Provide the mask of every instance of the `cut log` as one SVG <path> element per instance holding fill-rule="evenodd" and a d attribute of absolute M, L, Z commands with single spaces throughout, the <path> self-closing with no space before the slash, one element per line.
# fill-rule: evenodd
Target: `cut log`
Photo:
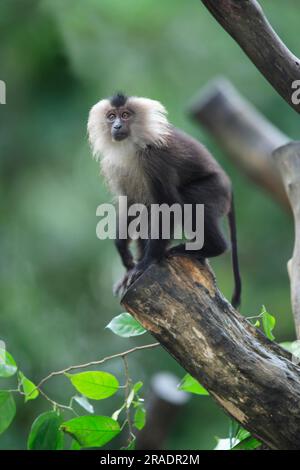
<path fill-rule="evenodd" d="M 292 363 L 290 354 L 275 343 L 270 341 L 234 309 L 217 288 L 213 274 L 208 265 L 183 256 L 178 256 L 150 266 L 136 282 L 129 288 L 122 299 L 122 304 L 161 344 L 178 362 L 188 372 L 198 380 L 225 411 L 256 437 L 272 449 L 300 449 L 300 368 Z"/>

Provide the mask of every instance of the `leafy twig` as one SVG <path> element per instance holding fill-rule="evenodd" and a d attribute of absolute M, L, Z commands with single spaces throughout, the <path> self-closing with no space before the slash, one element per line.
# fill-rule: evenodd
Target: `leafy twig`
<path fill-rule="evenodd" d="M 147 345 L 139 346 L 132 348 L 124 352 L 113 354 L 115 355 L 107 356 L 102 359 L 78 365 L 70 366 L 64 369 L 50 373 L 49 375 L 42 379 L 36 387 L 38 389 L 47 381 L 54 376 L 63 375 L 68 372 L 75 369 L 86 368 L 91 366 L 103 364 L 104 363 L 115 358 L 123 357 L 128 355 L 139 350 L 149 349 L 156 347 L 160 345 L 160 343 L 152 343 Z"/>
<path fill-rule="evenodd" d="M 114 354 L 95 361 L 90 361 L 90 362 L 72 366 L 67 367 L 67 368 L 52 372 L 42 379 L 36 386 L 27 396 L 27 397 L 31 395 L 34 391 L 38 390 L 44 398 L 52 404 L 55 408 L 59 408 L 71 411 L 76 414 L 72 406 L 63 405 L 53 400 L 43 391 L 41 387 L 50 379 L 55 376 L 63 375 L 68 372 L 72 370 L 90 367 L 90 366 L 99 365 L 116 358 L 126 358 L 126 356 L 140 350 L 150 349 L 159 346 L 160 343 L 152 343 L 147 345 L 139 346 L 135 347 L 123 352 Z M 19 388 L 13 391 L 17 392 L 23 395 L 26 395 L 20 390 L 20 386 Z M 125 390 L 127 386 L 127 382 L 125 386 Z"/>

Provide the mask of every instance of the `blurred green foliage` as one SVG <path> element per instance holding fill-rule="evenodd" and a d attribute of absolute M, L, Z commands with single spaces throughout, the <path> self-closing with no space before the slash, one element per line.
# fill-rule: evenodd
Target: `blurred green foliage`
<path fill-rule="evenodd" d="M 229 163 L 210 137 L 187 119 L 184 109 L 192 96 L 216 75 L 224 75 L 273 122 L 293 138 L 299 138 L 299 118 L 273 90 L 237 46 L 208 13 L 199 0 L 155 2 L 148 0 L 1 0 L 0 35 L 0 78 L 7 84 L 7 104 L 0 106 L 0 146 L 1 158 L 0 191 L 1 222 L 0 231 L 1 254 L 0 275 L 0 335 L 26 375 L 36 381 L 52 370 L 95 359 L 150 340 L 146 337 L 131 339 L 118 338 L 104 327 L 121 309 L 111 292 L 112 284 L 123 272 L 112 241 L 98 241 L 95 234 L 97 204 L 111 200 L 99 175 L 98 165 L 91 159 L 86 137 L 86 122 L 89 109 L 93 103 L 117 90 L 161 100 L 169 110 L 170 120 L 203 141 L 215 154 L 233 179 L 236 198 L 241 265 L 244 287 L 242 312 L 248 315 L 258 314 L 263 303 L 277 317 L 276 337 L 279 341 L 293 339 L 294 335 L 289 299 L 289 285 L 285 266 L 292 250 L 293 226 L 291 218 Z M 215 446 L 215 435 L 226 437 L 229 421 L 208 397 L 194 397 L 180 416 L 166 446 L 171 449 L 206 449 Z M 299 55 L 299 39 L 298 4 L 294 0 L 266 1 L 261 2 L 273 25 L 292 50 Z M 130 371 L 133 378 L 147 383 L 157 368 L 174 371 L 182 378 L 184 371 L 163 350 L 152 350 L 130 357 Z M 0 441 L 1 448 L 24 448 L 31 423 L 38 413 L 49 409 L 40 398 L 40 409 L 29 401 L 25 407 L 19 403 L 17 419 Z M 230 296 L 232 285 L 230 256 L 213 261 L 219 284 L 226 296 Z M 54 382 L 50 392 L 63 402 L 68 385 Z M 122 364 L 117 361 L 108 369 L 124 381 Z M 100 412 L 110 414 L 116 407 L 102 402 Z"/>

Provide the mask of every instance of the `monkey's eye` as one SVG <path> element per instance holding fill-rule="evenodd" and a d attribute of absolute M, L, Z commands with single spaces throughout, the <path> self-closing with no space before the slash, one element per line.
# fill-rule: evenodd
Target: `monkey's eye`
<path fill-rule="evenodd" d="M 130 118 L 130 113 L 125 111 L 125 112 L 122 113 L 122 119 L 126 119 L 125 120 Z"/>
<path fill-rule="evenodd" d="M 109 121 L 111 122 L 115 120 L 116 116 L 114 113 L 110 113 L 110 115 L 109 113 L 107 117 L 108 121 Z"/>

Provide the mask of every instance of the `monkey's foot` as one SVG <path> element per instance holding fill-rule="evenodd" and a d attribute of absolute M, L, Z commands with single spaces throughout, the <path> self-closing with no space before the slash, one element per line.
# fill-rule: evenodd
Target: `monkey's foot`
<path fill-rule="evenodd" d="M 129 273 L 127 282 L 126 287 L 127 290 L 143 273 L 150 265 L 152 263 L 148 263 L 140 262 L 136 264 L 136 265 Z"/>
<path fill-rule="evenodd" d="M 131 271 L 133 271 L 133 269 L 128 271 L 127 271 L 123 277 L 118 281 L 116 283 L 113 287 L 113 295 L 120 297 L 123 295 L 128 285 L 128 281 L 130 276 Z"/>

